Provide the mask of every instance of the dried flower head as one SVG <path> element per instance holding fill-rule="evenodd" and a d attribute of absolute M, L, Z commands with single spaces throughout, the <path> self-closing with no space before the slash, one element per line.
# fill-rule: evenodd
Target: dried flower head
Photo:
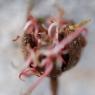
<path fill-rule="evenodd" d="M 50 77 L 56 77 L 65 71 L 76 65 L 80 58 L 81 52 L 83 48 L 86 44 L 85 36 L 83 35 L 85 31 L 86 33 L 87 31 L 87 29 L 82 26 L 88 22 L 88 20 L 84 21 L 78 24 L 72 21 L 64 19 L 62 16 L 58 17 L 52 17 L 40 19 L 38 19 L 30 15 L 28 18 L 26 25 L 24 29 L 25 32 L 24 33 L 22 40 L 23 49 L 26 61 L 27 67 L 20 73 L 19 77 L 25 76 L 27 77 L 33 75 L 35 75 L 39 77 L 38 81 L 37 81 L 30 87 L 25 95 L 27 95 L 27 93 L 30 93 L 39 83 L 43 78 L 47 76 Z"/>

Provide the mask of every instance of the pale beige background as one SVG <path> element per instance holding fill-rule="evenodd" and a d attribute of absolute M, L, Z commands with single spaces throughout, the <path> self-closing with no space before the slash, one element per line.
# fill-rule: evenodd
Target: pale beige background
<path fill-rule="evenodd" d="M 24 32 L 22 32 L 25 22 L 27 11 L 27 6 L 29 6 L 29 4 L 27 0 L 0 0 L 0 95 L 21 95 L 21 92 L 25 90 L 29 85 L 31 85 L 36 78 L 34 76 L 29 79 L 25 79 L 27 80 L 24 82 L 20 80 L 19 80 L 18 76 L 20 71 L 21 71 L 24 66 L 24 62 L 23 57 L 21 52 L 20 47 L 17 43 L 13 43 L 12 40 L 12 39 L 16 37 L 17 34 L 21 34 L 20 35 Z M 60 5 L 63 6 L 64 6 L 65 13 L 65 17 L 68 18 L 73 19 L 77 22 L 78 22 L 83 19 L 91 18 L 92 20 L 92 22 L 87 25 L 87 26 L 89 30 L 88 38 L 88 43 L 85 49 L 84 50 L 82 57 L 80 61 L 76 67 L 64 73 L 63 74 L 59 79 L 60 84 L 59 87 L 58 95 L 95 95 L 95 8 L 94 10 L 95 4 L 95 0 L 59 0 Z M 53 7 L 54 3 L 54 0 L 32 0 L 33 2 L 32 7 L 33 11 L 32 12 L 34 16 L 45 16 L 51 14 L 53 14 L 52 15 L 56 13 L 56 11 Z M 49 79 L 46 78 L 34 91 L 32 95 L 51 95 L 50 87 L 49 83 Z M 12 64 L 12 63 L 16 65 L 14 67 Z"/>

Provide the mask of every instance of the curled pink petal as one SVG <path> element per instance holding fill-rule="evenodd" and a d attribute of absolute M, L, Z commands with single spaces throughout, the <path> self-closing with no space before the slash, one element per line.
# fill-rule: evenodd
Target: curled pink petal
<path fill-rule="evenodd" d="M 54 39 L 56 45 L 58 42 L 58 36 L 59 30 L 59 26 L 60 25 L 56 26 L 56 31 Z"/>
<path fill-rule="evenodd" d="M 19 77 L 22 81 L 23 80 L 22 77 L 22 76 L 27 77 L 32 75 L 35 74 L 35 70 L 36 72 L 35 68 L 28 68 L 24 69 L 19 75 Z"/>
<path fill-rule="evenodd" d="M 33 91 L 36 87 L 43 79 L 44 78 L 50 73 L 53 67 L 53 65 L 51 61 L 52 60 L 46 60 L 45 64 L 44 62 L 45 66 L 45 70 L 44 74 L 40 77 L 39 78 L 32 86 L 30 86 L 26 93 L 22 94 L 24 95 L 27 95 Z"/>
<path fill-rule="evenodd" d="M 28 21 L 25 26 L 24 29 L 25 32 L 27 29 L 32 23 L 31 21 Z"/>
<path fill-rule="evenodd" d="M 37 66 L 36 57 L 35 53 L 33 49 L 28 49 L 30 53 L 30 54 L 27 60 L 26 61 L 27 66 L 28 65 L 32 62 L 33 62 L 32 66 L 35 67 Z"/>
<path fill-rule="evenodd" d="M 84 32 L 84 28 L 80 28 L 78 29 L 74 32 L 73 32 L 70 34 L 65 38 L 63 39 L 65 40 L 63 40 L 55 46 L 53 50 L 52 51 L 53 54 L 58 54 L 58 52 L 62 49 L 68 44 L 71 42 L 83 32 Z"/>
<path fill-rule="evenodd" d="M 51 34 L 52 30 L 52 29 L 54 26 L 58 26 L 58 23 L 54 22 L 56 23 L 53 23 L 49 26 L 48 30 L 48 34 L 51 38 L 52 36 L 51 37 L 52 32 Z"/>

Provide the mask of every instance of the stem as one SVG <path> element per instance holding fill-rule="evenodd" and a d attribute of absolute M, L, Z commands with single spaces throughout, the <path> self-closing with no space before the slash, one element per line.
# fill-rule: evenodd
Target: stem
<path fill-rule="evenodd" d="M 57 95 L 58 85 L 58 77 L 56 76 L 51 76 L 50 79 L 51 88 L 52 92 L 52 95 Z M 51 74 L 56 74 L 57 68 L 57 67 L 54 63 L 53 70 L 52 69 Z"/>
<path fill-rule="evenodd" d="M 50 81 L 51 85 L 52 95 L 57 95 L 58 85 L 58 78 L 56 77 L 50 77 Z"/>

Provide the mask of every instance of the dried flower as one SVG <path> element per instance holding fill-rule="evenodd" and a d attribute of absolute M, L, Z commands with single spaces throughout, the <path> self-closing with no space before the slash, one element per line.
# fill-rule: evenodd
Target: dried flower
<path fill-rule="evenodd" d="M 62 73 L 62 72 L 67 70 L 71 68 L 73 66 L 79 61 L 82 48 L 85 46 L 86 42 L 85 38 L 83 34 L 83 33 L 88 31 L 82 26 L 88 22 L 89 21 L 84 21 L 78 24 L 76 24 L 73 22 L 62 18 L 62 16 L 58 17 L 52 17 L 43 19 L 42 21 L 33 17 L 34 16 L 29 16 L 25 27 L 24 30 L 25 31 L 23 37 L 22 41 L 25 54 L 27 67 L 20 73 L 19 77 L 25 76 L 27 77 L 33 75 L 35 75 L 39 77 L 37 81 L 30 87 L 29 88 L 25 95 L 27 95 L 27 93 L 31 93 L 31 92 L 40 82 L 43 78 L 47 76 L 50 77 L 56 77 Z M 56 70 L 54 69 L 56 66 Z"/>

